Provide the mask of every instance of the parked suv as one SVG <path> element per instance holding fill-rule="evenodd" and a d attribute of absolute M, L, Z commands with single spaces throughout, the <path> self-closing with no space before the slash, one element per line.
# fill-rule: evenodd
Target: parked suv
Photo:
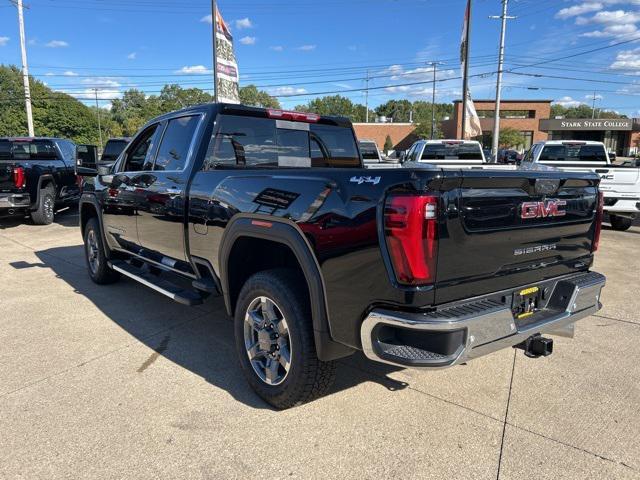
<path fill-rule="evenodd" d="M 88 275 L 98 284 L 112 283 L 124 275 L 182 304 L 197 305 L 210 295 L 221 295 L 235 324 L 235 343 L 242 371 L 254 391 L 277 408 L 289 408 L 323 394 L 331 385 L 337 360 L 361 349 L 369 359 L 402 367 L 447 368 L 506 347 L 517 346 L 533 357 L 552 353 L 552 340 L 540 334 L 564 333 L 578 320 L 599 311 L 604 276 L 590 270 L 599 239 L 602 212 L 597 175 L 590 172 L 449 170 L 417 168 L 364 169 L 351 123 L 345 118 L 223 104 L 210 104 L 173 112 L 152 120 L 134 137 L 111 170 L 102 167 L 85 183 L 80 212 Z M 135 299 L 125 298 L 135 315 Z"/>
<path fill-rule="evenodd" d="M 57 138 L 32 137 L 24 138 L 0 137 L 0 215 L 30 215 L 35 224 L 52 224 L 57 206 L 78 204 L 80 192 L 79 183 L 75 175 L 76 145 L 69 140 Z"/>

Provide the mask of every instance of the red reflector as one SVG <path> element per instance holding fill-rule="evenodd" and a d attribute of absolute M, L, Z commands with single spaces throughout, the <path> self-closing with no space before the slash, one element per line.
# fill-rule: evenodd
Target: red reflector
<path fill-rule="evenodd" d="M 598 251 L 602 226 L 603 216 L 603 211 L 604 201 L 603 192 L 600 191 L 598 194 L 597 207 L 595 222 L 595 230 L 592 245 L 591 251 L 594 252 Z"/>
<path fill-rule="evenodd" d="M 271 228 L 273 225 L 273 223 L 265 221 L 253 220 L 251 222 L 252 226 L 253 225 L 266 228 Z"/>
<path fill-rule="evenodd" d="M 13 182 L 15 187 L 18 188 L 24 188 L 26 185 L 26 177 L 25 172 L 23 167 L 14 167 L 13 170 Z"/>
<path fill-rule="evenodd" d="M 397 281 L 402 284 L 411 285 L 421 285 L 435 282 L 437 250 L 437 214 L 438 196 L 415 196 L 397 196 L 389 197 L 386 202 L 384 216 L 385 234 L 388 248 Z"/>
<path fill-rule="evenodd" d="M 274 109 L 268 109 L 267 112 L 269 118 L 293 121 L 298 121 L 311 123 L 315 123 L 319 121 L 320 115 L 309 113 L 300 112 L 292 111 L 286 111 Z"/>

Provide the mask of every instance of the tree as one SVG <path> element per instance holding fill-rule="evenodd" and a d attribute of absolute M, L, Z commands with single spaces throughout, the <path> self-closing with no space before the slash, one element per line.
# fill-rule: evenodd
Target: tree
<path fill-rule="evenodd" d="M 270 96 L 267 92 L 260 90 L 254 85 L 248 85 L 239 89 L 241 103 L 245 105 L 266 108 L 274 108 L 278 109 L 281 108 L 280 103 L 277 98 Z"/>
<path fill-rule="evenodd" d="M 378 116 L 384 116 L 388 118 L 392 118 L 394 122 L 409 122 L 410 116 L 413 106 L 411 102 L 407 100 L 390 100 L 385 103 L 377 107 L 375 111 Z"/>
<path fill-rule="evenodd" d="M 321 115 L 326 115 L 343 116 L 348 118 L 353 122 L 365 122 L 366 107 L 360 104 L 355 104 L 348 98 L 338 95 L 315 98 L 306 104 L 296 106 L 294 110 L 304 112 L 312 112 Z"/>
<path fill-rule="evenodd" d="M 523 143 L 523 138 L 522 133 L 515 129 L 510 127 L 500 129 L 499 138 L 499 146 L 503 148 L 512 148 L 517 146 Z"/>
<path fill-rule="evenodd" d="M 551 118 L 559 117 L 570 118 L 593 118 L 593 108 L 585 104 L 580 104 L 569 108 L 559 104 L 553 104 L 551 107 Z M 596 109 L 595 116 L 597 118 L 627 118 L 626 116 L 613 111 Z"/>
<path fill-rule="evenodd" d="M 391 138 L 390 135 L 387 135 L 385 141 L 384 145 L 384 149 L 385 153 L 393 149 L 394 146 Z"/>

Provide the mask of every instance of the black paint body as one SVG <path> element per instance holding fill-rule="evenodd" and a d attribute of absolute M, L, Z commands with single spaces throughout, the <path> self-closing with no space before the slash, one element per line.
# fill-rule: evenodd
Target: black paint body
<path fill-rule="evenodd" d="M 430 309 L 444 303 L 529 284 L 573 272 L 588 270 L 591 263 L 599 178 L 589 173 L 478 170 L 325 168 L 201 168 L 222 105 L 209 105 L 186 110 L 203 115 L 195 136 L 191 158 L 183 172 L 119 172 L 120 158 L 111 176 L 89 180 L 82 202 L 98 206 L 108 247 L 113 251 L 159 259 L 171 257 L 173 272 L 181 272 L 186 278 L 199 278 L 198 264 L 208 263 L 224 290 L 227 260 L 220 253 L 231 251 L 225 231 L 237 218 L 281 222 L 302 237 L 319 268 L 330 336 L 334 342 L 360 349 L 360 325 L 367 312 L 374 307 L 411 311 Z M 384 239 L 383 210 L 385 199 L 392 193 L 439 194 L 437 281 L 432 285 L 405 288 L 396 282 Z M 520 219 L 519 210 L 522 201 L 544 200 L 534 189 L 538 178 L 558 179 L 560 187 L 553 197 L 567 201 L 565 217 L 528 220 Z M 555 250 L 514 257 L 516 248 L 555 243 Z M 223 291 L 231 314 L 234 306 L 228 291 Z M 119 175 L 126 177 L 125 185 L 113 188 Z M 362 176 L 375 178 L 376 182 L 355 182 Z M 263 115 L 259 109 L 247 109 L 247 115 Z M 261 228 L 254 225 L 248 237 Z"/>

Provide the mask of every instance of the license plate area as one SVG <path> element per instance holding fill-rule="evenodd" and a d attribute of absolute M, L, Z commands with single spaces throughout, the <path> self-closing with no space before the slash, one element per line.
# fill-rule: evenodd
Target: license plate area
<path fill-rule="evenodd" d="M 512 312 L 516 320 L 523 320 L 535 314 L 541 307 L 541 288 L 537 287 L 530 287 L 514 293 L 512 305 Z"/>

